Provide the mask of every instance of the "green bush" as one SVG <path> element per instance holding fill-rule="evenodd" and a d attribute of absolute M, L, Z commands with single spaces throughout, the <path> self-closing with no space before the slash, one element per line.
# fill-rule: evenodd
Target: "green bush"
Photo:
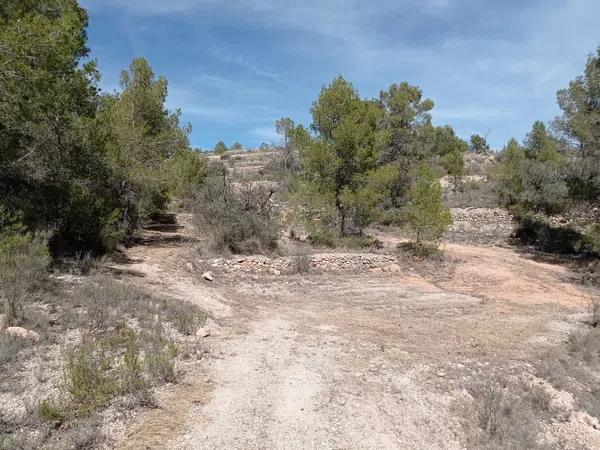
<path fill-rule="evenodd" d="M 66 418 L 65 412 L 52 401 L 47 398 L 39 403 L 37 409 L 37 413 L 41 419 L 47 422 L 57 423 L 59 424 L 63 422 Z"/>
<path fill-rule="evenodd" d="M 102 407 L 119 392 L 119 383 L 109 371 L 112 364 L 112 359 L 108 352 L 108 344 L 105 340 L 95 337 L 84 337 L 83 342 L 67 352 L 65 370 L 65 378 L 67 390 L 78 411 L 84 414 L 88 414 Z"/>
<path fill-rule="evenodd" d="M 576 230 L 568 227 L 559 227 L 551 226 L 543 215 L 539 215 L 528 213 L 520 213 L 515 216 L 518 222 L 518 226 L 514 232 L 514 237 L 520 240 L 522 244 L 535 246 L 540 250 L 553 253 L 566 254 L 575 254 L 581 251 L 584 240 L 584 236 Z"/>
<path fill-rule="evenodd" d="M 409 201 L 405 211 L 407 224 L 414 234 L 417 244 L 421 244 L 424 241 L 428 243 L 434 243 L 439 241 L 448 228 L 452 223 L 452 217 L 449 209 L 444 206 L 442 200 L 442 188 L 433 171 L 430 167 L 424 165 L 419 168 L 414 182 L 409 191 Z"/>
<path fill-rule="evenodd" d="M 535 160 L 526 160 L 523 164 L 523 187 L 522 202 L 531 210 L 553 214 L 561 212 L 565 209 L 568 197 L 568 188 L 559 169 L 555 164 L 547 162 Z"/>
<path fill-rule="evenodd" d="M 597 253 L 595 254 L 600 255 L 600 223 L 594 223 L 587 228 L 584 234 L 584 240 L 586 245 L 590 248 L 592 252 Z"/>
<path fill-rule="evenodd" d="M 40 288 L 48 278 L 48 267 L 51 261 L 46 242 L 46 236 L 40 235 L 25 234 L 23 235 L 13 235 L 0 239 L 0 297 L 2 301 L 2 309 L 7 315 L 9 323 L 16 324 L 24 320 L 23 311 L 23 303 L 28 296 Z"/>
<path fill-rule="evenodd" d="M 196 224 L 199 232 L 209 237 L 212 249 L 218 252 L 226 250 L 236 253 L 244 254 L 257 253 L 261 251 L 272 251 L 276 248 L 281 226 L 279 216 L 271 202 L 271 198 L 274 193 L 274 189 L 250 182 L 240 182 L 234 186 L 225 175 L 221 177 L 213 176 L 209 177 L 195 195 L 193 201 L 193 206 Z"/>

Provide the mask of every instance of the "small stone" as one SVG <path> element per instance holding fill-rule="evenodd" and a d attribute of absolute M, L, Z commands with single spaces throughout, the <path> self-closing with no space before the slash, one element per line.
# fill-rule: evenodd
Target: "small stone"
<path fill-rule="evenodd" d="M 37 341 L 40 339 L 40 335 L 37 332 L 20 327 L 8 327 L 5 331 L 10 336 L 27 340 Z"/>
<path fill-rule="evenodd" d="M 281 275 L 281 271 L 277 269 L 272 269 L 272 273 L 277 276 L 280 276 Z"/>
<path fill-rule="evenodd" d="M 201 328 L 197 330 L 196 335 L 198 337 L 205 338 L 210 336 L 211 335 L 211 331 L 209 329 L 205 328 Z"/>
<path fill-rule="evenodd" d="M 437 373 L 437 376 L 440 377 L 445 377 L 446 375 L 446 374 L 443 370 L 439 370 Z"/>
<path fill-rule="evenodd" d="M 204 274 L 203 272 L 202 278 L 207 281 L 211 281 L 210 282 L 214 281 L 214 278 L 211 272 L 205 272 Z"/>
<path fill-rule="evenodd" d="M 188 272 L 192 272 L 194 271 L 194 267 L 193 264 L 188 262 L 188 263 L 185 264 L 185 267 Z"/>

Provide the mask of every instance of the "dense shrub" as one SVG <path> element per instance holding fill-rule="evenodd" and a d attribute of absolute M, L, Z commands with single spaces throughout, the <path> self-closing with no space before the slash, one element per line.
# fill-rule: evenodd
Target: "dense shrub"
<path fill-rule="evenodd" d="M 515 237 L 520 240 L 522 244 L 535 246 L 540 250 L 553 253 L 566 254 L 573 254 L 577 253 L 581 250 L 584 239 L 583 235 L 575 229 L 567 227 L 559 227 L 551 226 L 543 215 L 538 215 L 526 213 L 517 215 L 518 225 L 514 233 Z"/>
<path fill-rule="evenodd" d="M 258 183 L 244 182 L 233 184 L 226 175 L 211 175 L 197 191 L 193 199 L 193 208 L 198 231 L 209 238 L 211 247 L 214 251 L 221 252 L 226 250 L 234 253 L 247 254 L 275 250 L 280 231 L 280 223 L 278 214 L 272 202 L 274 190 Z"/>
<path fill-rule="evenodd" d="M 567 202 L 568 188 L 560 169 L 554 164 L 542 161 L 532 160 L 526 160 L 522 166 L 523 192 L 521 200 L 530 210 L 544 212 L 550 214 L 554 214 L 564 210 Z"/>
<path fill-rule="evenodd" d="M 432 169 L 427 166 L 421 166 L 417 173 L 415 181 L 409 192 L 409 202 L 405 210 L 407 224 L 409 228 L 413 233 L 417 244 L 424 242 L 429 244 L 437 242 L 444 234 L 452 222 L 452 217 L 450 211 L 443 205 L 442 198 L 442 190 L 439 182 L 436 178 Z"/>

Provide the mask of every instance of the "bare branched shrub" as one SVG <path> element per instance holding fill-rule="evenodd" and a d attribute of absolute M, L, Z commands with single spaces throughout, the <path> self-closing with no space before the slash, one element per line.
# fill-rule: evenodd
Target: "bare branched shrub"
<path fill-rule="evenodd" d="M 304 274 L 309 272 L 312 259 L 311 255 L 305 254 L 296 255 L 291 257 L 291 262 L 289 270 L 289 274 Z"/>
<path fill-rule="evenodd" d="M 600 382 L 597 375 L 600 368 L 600 328 L 591 328 L 576 330 L 569 335 L 566 346 L 561 346 L 546 354 L 537 365 L 538 376 L 543 377 L 558 389 L 566 390 L 572 394 L 576 401 L 578 406 L 594 416 L 600 419 Z"/>
<path fill-rule="evenodd" d="M 465 427 L 467 431 L 467 446 L 471 448 L 488 449 L 533 449 L 540 448 L 537 437 L 545 418 L 550 417 L 550 407 L 551 397 L 543 387 L 523 382 L 515 382 L 493 379 L 482 383 L 477 383 L 469 387 L 469 393 L 472 397 L 472 401 L 467 409 L 468 422 Z"/>
<path fill-rule="evenodd" d="M 247 182 L 232 183 L 224 173 L 220 176 L 210 176 L 197 191 L 192 202 L 197 229 L 204 236 L 208 236 L 213 250 L 219 252 L 228 251 L 241 254 L 249 254 L 275 250 L 280 231 L 279 216 L 272 202 L 272 197 L 275 191 L 272 187 L 259 183 Z"/>

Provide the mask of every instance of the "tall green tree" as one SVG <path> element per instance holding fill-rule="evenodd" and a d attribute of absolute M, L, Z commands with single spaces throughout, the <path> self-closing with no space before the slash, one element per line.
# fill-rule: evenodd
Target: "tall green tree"
<path fill-rule="evenodd" d="M 584 157 L 598 156 L 600 152 L 600 45 L 595 54 L 589 56 L 585 67 L 584 74 L 571 81 L 568 88 L 558 91 L 557 96 L 559 106 L 563 112 L 562 117 L 557 118 L 555 124 L 565 137 L 575 144 Z"/>
<path fill-rule="evenodd" d="M 418 168 L 412 185 L 409 192 L 409 201 L 405 209 L 408 227 L 413 231 L 415 238 L 417 244 L 433 244 L 439 241 L 452 223 L 452 217 L 449 209 L 444 206 L 441 186 L 433 170 L 424 163 Z"/>
<path fill-rule="evenodd" d="M 387 183 L 392 170 L 380 167 L 380 148 L 377 144 L 377 127 L 383 113 L 378 102 L 361 99 L 357 91 L 350 83 L 340 76 L 333 80 L 331 84 L 322 89 L 311 110 L 313 121 L 311 128 L 315 134 L 314 138 L 301 128 L 294 131 L 294 142 L 298 145 L 301 169 L 300 181 L 295 186 L 300 186 L 299 193 L 305 200 L 303 207 L 313 221 L 317 215 L 320 223 L 337 229 L 337 234 L 343 236 L 352 232 L 360 232 L 375 214 L 378 204 L 386 194 L 381 185 Z M 380 184 L 380 191 L 373 188 L 374 184 Z M 315 210 L 311 210 L 310 204 L 319 205 Z"/>
<path fill-rule="evenodd" d="M 149 63 L 143 58 L 135 58 L 128 69 L 121 73 L 121 92 L 115 95 L 104 96 L 102 104 L 101 119 L 107 130 L 107 150 L 112 166 L 127 182 L 122 185 L 122 196 L 128 200 L 127 217 L 130 227 L 135 227 L 140 220 L 161 212 L 165 209 L 171 187 L 170 180 L 164 177 L 170 172 L 163 170 L 165 166 L 178 152 L 189 149 L 188 135 L 192 129 L 188 126 L 180 126 L 180 111 L 171 112 L 165 106 L 168 90 L 167 80 L 162 77 L 156 77 Z"/>
<path fill-rule="evenodd" d="M 555 119 L 554 125 L 568 147 L 575 149 L 569 165 L 566 178 L 569 188 L 569 196 L 575 200 L 596 201 L 600 196 L 600 46 L 595 54 L 589 56 L 583 74 L 570 82 L 569 87 L 558 92 L 558 103 L 563 112 L 562 116 Z"/>
<path fill-rule="evenodd" d="M 422 91 L 417 87 L 404 82 L 399 84 L 393 84 L 386 90 L 380 93 L 380 104 L 384 112 L 380 127 L 379 139 L 383 149 L 381 156 L 384 162 L 401 161 L 414 161 L 423 159 L 421 151 L 422 146 L 417 145 L 423 128 L 431 126 L 431 116 L 430 112 L 434 106 L 433 100 L 423 98 Z"/>
<path fill-rule="evenodd" d="M 494 190 L 498 196 L 502 205 L 509 207 L 515 206 L 521 201 L 524 189 L 523 180 L 523 164 L 526 158 L 524 149 L 519 144 L 517 140 L 513 138 L 507 144 L 500 153 L 498 163 L 493 166 L 490 170 L 489 176 Z"/>
<path fill-rule="evenodd" d="M 87 13 L 73 0 L 4 0 L 0 6 L 0 136 L 0 190 L 3 194 L 0 199 L 0 207 L 10 218 L 18 217 L 28 229 L 50 229 L 54 231 L 53 243 L 63 239 L 76 246 L 103 247 L 109 237 L 119 233 L 120 202 L 117 189 L 118 181 L 107 163 L 100 131 L 95 120 L 98 103 L 96 82 L 99 76 L 94 64 L 86 60 L 88 53 L 86 42 Z M 0 219 L 0 223 L 11 221 Z"/>

